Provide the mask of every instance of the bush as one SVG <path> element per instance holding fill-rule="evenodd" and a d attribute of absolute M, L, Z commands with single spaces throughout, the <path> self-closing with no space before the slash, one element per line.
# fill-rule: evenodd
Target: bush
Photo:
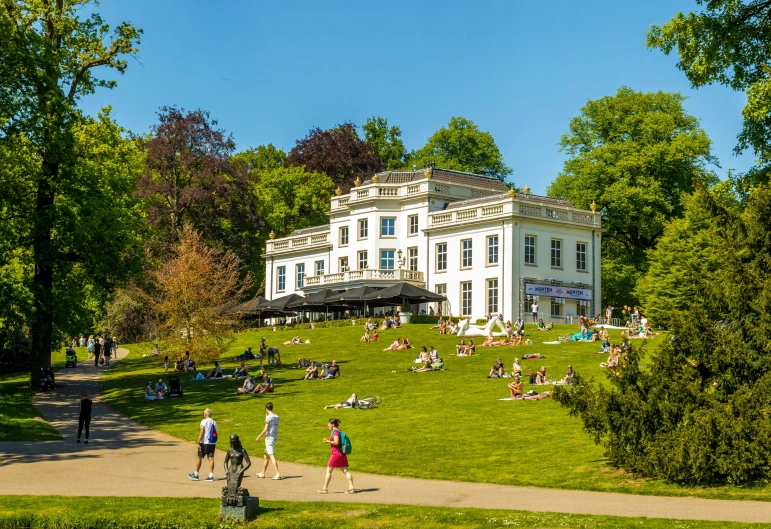
<path fill-rule="evenodd" d="M 30 366 L 31 344 L 29 339 L 20 331 L 9 329 L 2 329 L 0 332 L 0 373 L 9 373 L 29 370 Z"/>

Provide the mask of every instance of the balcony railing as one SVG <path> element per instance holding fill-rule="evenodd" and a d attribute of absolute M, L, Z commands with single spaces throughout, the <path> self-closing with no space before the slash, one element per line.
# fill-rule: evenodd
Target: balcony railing
<path fill-rule="evenodd" d="M 329 232 L 323 232 L 305 236 L 294 237 L 276 240 L 272 241 L 268 241 L 267 248 L 268 252 L 272 252 L 293 249 L 304 249 L 325 245 L 329 243 Z"/>
<path fill-rule="evenodd" d="M 440 226 L 460 223 L 473 222 L 480 218 L 497 216 L 517 212 L 516 206 L 512 204 L 501 203 L 483 206 L 461 208 L 429 214 L 429 226 Z M 599 215 L 581 211 L 575 211 L 571 209 L 550 207 L 536 204 L 519 204 L 518 213 L 525 216 L 538 217 L 550 220 L 592 225 L 601 221 Z"/>
<path fill-rule="evenodd" d="M 401 281 L 417 283 L 424 283 L 424 279 L 423 272 L 401 269 L 367 269 L 363 270 L 350 270 L 345 272 L 335 273 L 317 276 L 310 276 L 305 278 L 305 287 L 325 286 L 356 281 L 391 282 Z"/>

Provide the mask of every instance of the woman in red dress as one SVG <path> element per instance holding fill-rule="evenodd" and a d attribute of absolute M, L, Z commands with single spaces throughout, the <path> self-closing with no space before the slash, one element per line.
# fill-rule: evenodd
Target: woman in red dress
<path fill-rule="evenodd" d="M 323 488 L 317 490 L 320 494 L 328 494 L 328 486 L 332 476 L 332 472 L 334 468 L 340 468 L 347 478 L 349 487 L 346 493 L 356 493 L 354 486 L 352 476 L 348 469 L 348 462 L 346 454 L 343 454 L 341 438 L 339 427 L 340 423 L 339 419 L 334 418 L 329 420 L 328 425 L 331 434 L 329 438 L 324 438 L 322 442 L 330 444 L 331 448 L 331 453 L 325 478 Z"/>

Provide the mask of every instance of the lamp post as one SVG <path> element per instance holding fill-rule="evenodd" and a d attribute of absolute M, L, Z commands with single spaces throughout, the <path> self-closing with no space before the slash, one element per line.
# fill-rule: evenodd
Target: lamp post
<path fill-rule="evenodd" d="M 403 262 L 403 253 L 401 249 L 399 249 L 397 253 L 398 259 L 398 268 L 401 269 L 402 269 L 404 263 Z"/>

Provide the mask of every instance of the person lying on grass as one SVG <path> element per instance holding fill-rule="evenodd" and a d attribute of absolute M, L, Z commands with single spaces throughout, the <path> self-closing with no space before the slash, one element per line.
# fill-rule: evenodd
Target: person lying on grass
<path fill-rule="evenodd" d="M 262 383 L 257 385 L 254 390 L 253 393 L 257 394 L 261 394 L 270 393 L 274 392 L 274 386 L 273 379 L 268 376 Z"/>
<path fill-rule="evenodd" d="M 234 372 L 233 377 L 236 378 L 240 378 L 248 376 L 248 369 L 244 361 L 241 361 L 240 365 L 239 366 Z"/>
<path fill-rule="evenodd" d="M 257 381 L 260 380 L 265 380 L 267 377 L 266 371 L 264 366 L 260 366 L 260 368 L 259 373 L 253 376 L 253 380 Z"/>
<path fill-rule="evenodd" d="M 553 392 L 551 391 L 546 391 L 537 394 L 534 392 L 529 392 L 523 396 L 523 400 L 540 400 L 551 397 Z"/>
<path fill-rule="evenodd" d="M 215 361 L 214 364 L 214 368 L 206 375 L 205 376 L 206 379 L 221 378 L 223 375 L 222 369 L 217 361 Z"/>
<path fill-rule="evenodd" d="M 318 374 L 319 376 L 317 365 L 315 362 L 311 362 L 311 365 L 306 369 L 304 379 L 302 380 L 313 380 L 318 379 Z"/>
<path fill-rule="evenodd" d="M 324 407 L 324 409 L 335 408 L 352 408 L 357 406 L 358 395 L 354 392 L 346 401 L 335 404 L 331 404 Z"/>
<path fill-rule="evenodd" d="M 521 381 L 519 376 L 515 376 L 513 382 L 507 385 L 510 391 L 510 399 L 521 399 L 523 394 L 523 384 Z"/>
<path fill-rule="evenodd" d="M 428 361 L 422 363 L 420 368 L 413 367 L 407 368 L 407 371 L 420 372 L 439 371 L 444 369 L 444 365 L 443 358 L 440 357 L 437 362 L 433 362 L 429 359 Z"/>
<path fill-rule="evenodd" d="M 335 360 L 333 360 L 331 364 L 323 366 L 322 372 L 321 374 L 321 378 L 326 379 L 333 379 L 341 376 L 340 369 Z"/>
<path fill-rule="evenodd" d="M 253 393 L 256 386 L 254 380 L 253 376 L 248 376 L 244 381 L 242 388 L 237 388 L 237 395 L 248 394 Z"/>
<path fill-rule="evenodd" d="M 498 358 L 495 363 L 490 372 L 487 378 L 501 378 L 506 374 L 506 370 L 501 358 Z"/>
<path fill-rule="evenodd" d="M 284 346 L 299 345 L 303 344 L 302 339 L 301 339 L 299 334 L 290 340 L 283 343 L 281 344 Z"/>

